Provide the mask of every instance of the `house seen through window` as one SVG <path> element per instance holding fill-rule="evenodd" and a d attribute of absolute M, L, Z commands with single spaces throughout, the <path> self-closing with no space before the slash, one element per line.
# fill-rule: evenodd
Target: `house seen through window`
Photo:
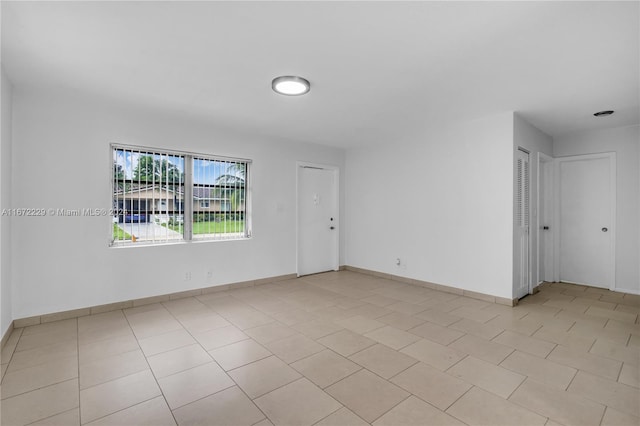
<path fill-rule="evenodd" d="M 248 194 L 247 186 L 250 161 L 186 153 L 125 147 L 113 145 L 112 149 L 113 161 L 113 205 L 115 213 L 112 218 L 113 224 L 111 239 L 112 245 L 119 246 L 140 243 L 148 244 L 198 240 L 218 240 L 248 238 L 250 233 L 248 210 Z"/>

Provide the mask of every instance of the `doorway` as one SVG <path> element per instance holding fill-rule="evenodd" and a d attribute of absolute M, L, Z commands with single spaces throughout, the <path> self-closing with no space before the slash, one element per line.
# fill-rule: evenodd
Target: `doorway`
<path fill-rule="evenodd" d="M 555 243 L 559 258 L 557 276 L 559 281 L 581 284 L 610 289 L 615 289 L 615 206 L 616 186 L 615 153 L 596 154 L 556 158 L 556 175 L 558 179 L 557 202 L 558 207 L 556 215 L 559 231 Z"/>
<path fill-rule="evenodd" d="M 330 271 L 339 269 L 338 250 L 338 176 L 338 169 L 330 166 L 303 163 L 299 163 L 297 174 L 297 272 L 298 276 Z"/>

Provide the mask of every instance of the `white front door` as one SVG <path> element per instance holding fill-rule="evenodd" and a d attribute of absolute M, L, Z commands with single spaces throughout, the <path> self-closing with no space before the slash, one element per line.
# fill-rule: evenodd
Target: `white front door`
<path fill-rule="evenodd" d="M 338 200 L 337 196 L 338 180 L 338 174 L 337 169 L 319 166 L 299 165 L 298 170 L 298 216 L 297 220 L 298 234 L 297 272 L 299 276 L 334 270 L 338 270 Z"/>
<path fill-rule="evenodd" d="M 529 293 L 529 282 L 530 278 L 529 263 L 529 225 L 530 221 L 529 202 L 529 182 L 530 178 L 529 153 L 517 149 L 516 158 L 515 195 L 514 218 L 515 222 L 514 231 L 515 235 L 514 260 L 514 297 L 519 298 L 523 297 Z"/>
<path fill-rule="evenodd" d="M 582 284 L 605 288 L 613 289 L 615 285 L 614 238 L 615 200 L 615 155 L 610 153 L 567 157 L 556 159 L 558 165 L 560 234 L 559 243 L 559 275 L 560 281 Z"/>

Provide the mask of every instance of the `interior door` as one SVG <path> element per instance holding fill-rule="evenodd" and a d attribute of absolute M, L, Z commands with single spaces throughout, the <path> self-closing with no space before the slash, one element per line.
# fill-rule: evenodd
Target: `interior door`
<path fill-rule="evenodd" d="M 298 171 L 298 276 L 334 270 L 338 270 L 338 238 L 337 169 L 300 165 Z"/>
<path fill-rule="evenodd" d="M 514 218 L 515 222 L 514 231 L 514 297 L 519 298 L 523 297 L 529 293 L 530 270 L 529 269 L 529 252 L 530 196 L 529 192 L 530 182 L 529 154 L 521 150 L 517 150 L 516 157 L 515 195 Z"/>
<path fill-rule="evenodd" d="M 560 235 L 559 247 L 560 279 L 562 281 L 614 289 L 614 234 L 615 202 L 615 159 L 614 154 L 601 154 L 558 158 Z"/>
<path fill-rule="evenodd" d="M 538 273 L 539 281 L 553 282 L 553 234 L 554 230 L 553 219 L 553 159 L 539 152 L 538 161 Z"/>

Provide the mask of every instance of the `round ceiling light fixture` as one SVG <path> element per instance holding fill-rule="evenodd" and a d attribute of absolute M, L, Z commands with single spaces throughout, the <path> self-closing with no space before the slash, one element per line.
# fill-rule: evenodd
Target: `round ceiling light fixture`
<path fill-rule="evenodd" d="M 275 78 L 272 82 L 272 88 L 275 92 L 279 94 L 291 96 L 295 96 L 302 95 L 308 93 L 310 89 L 310 85 L 309 81 L 301 77 L 295 76 L 282 76 Z"/>
<path fill-rule="evenodd" d="M 603 111 L 597 112 L 593 114 L 596 117 L 600 117 L 612 115 L 615 112 L 612 110 L 607 110 Z"/>

